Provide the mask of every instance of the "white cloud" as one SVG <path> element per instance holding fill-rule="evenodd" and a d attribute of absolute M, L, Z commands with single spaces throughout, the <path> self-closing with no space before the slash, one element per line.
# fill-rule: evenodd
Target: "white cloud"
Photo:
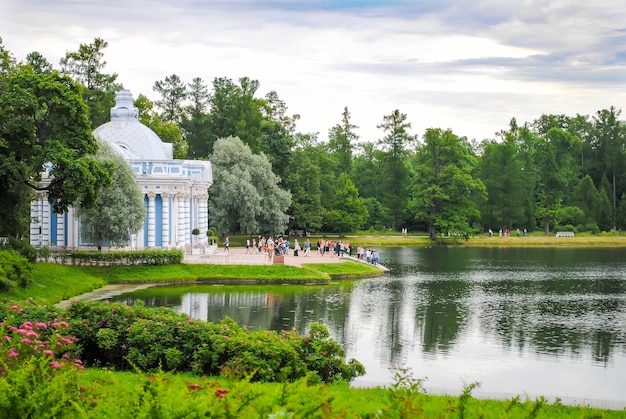
<path fill-rule="evenodd" d="M 519 122 L 530 121 L 545 113 L 588 114 L 624 103 L 626 12 L 616 0 L 588 6 L 575 0 L 545 1 L 456 0 L 440 1 L 276 1 L 136 1 L 120 4 L 83 0 L 66 1 L 0 0 L 0 26 L 5 45 L 19 60 L 36 50 L 56 65 L 66 51 L 76 51 L 80 43 L 90 43 L 98 36 L 110 44 L 105 51 L 106 71 L 119 74 L 118 80 L 136 96 L 141 93 L 153 98 L 152 84 L 174 73 L 186 81 L 201 76 L 209 85 L 215 77 L 249 77 L 260 81 L 260 95 L 274 89 L 292 112 L 302 115 L 297 128 L 304 132 L 319 131 L 323 139 L 331 126 L 340 122 L 342 108 L 347 105 L 363 140 L 377 140 L 383 133 L 375 127 L 395 108 L 407 114 L 416 135 L 431 127 L 452 128 L 456 134 L 478 139 L 493 138 L 514 116 Z"/>

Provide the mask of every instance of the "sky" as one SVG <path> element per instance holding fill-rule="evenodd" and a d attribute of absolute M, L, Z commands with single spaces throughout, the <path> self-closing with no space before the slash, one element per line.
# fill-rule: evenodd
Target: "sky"
<path fill-rule="evenodd" d="M 288 114 L 298 114 L 297 132 L 318 132 L 320 140 L 326 140 L 329 128 L 341 122 L 342 111 L 347 106 L 360 141 L 375 142 L 385 135 L 377 126 L 396 109 L 407 115 L 411 133 L 421 138 L 427 128 L 451 129 L 455 134 L 479 141 L 497 138 L 496 133 L 507 129 L 513 117 L 519 124 L 535 120 L 543 114 L 590 115 L 613 106 L 621 110 L 626 102 L 626 9 L 620 0 L 585 2 L 578 0 L 340 0 L 134 0 L 123 2 L 97 0 L 0 0 L 0 35 L 6 48 L 20 61 L 30 52 L 38 51 L 58 69 L 60 58 L 99 37 L 106 41 L 104 73 L 118 73 L 118 81 L 136 97 L 141 94 L 155 100 L 154 83 L 176 73 L 186 83 L 199 76 L 210 86 L 215 77 L 239 78 L 248 77 L 259 81 L 258 97 L 275 90 L 288 107 Z"/>

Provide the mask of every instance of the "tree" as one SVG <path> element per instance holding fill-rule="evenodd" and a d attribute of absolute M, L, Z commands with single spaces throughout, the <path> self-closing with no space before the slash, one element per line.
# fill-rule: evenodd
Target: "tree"
<path fill-rule="evenodd" d="M 413 186 L 413 194 L 412 207 L 417 220 L 426 221 L 430 239 L 435 241 L 437 231 L 448 232 L 468 233 L 470 229 L 470 222 L 480 217 L 476 202 L 486 198 L 485 186 L 481 181 L 472 176 L 472 170 L 475 163 L 471 148 L 467 142 L 454 135 L 451 130 L 444 130 L 431 128 L 427 130 L 424 136 L 424 143 L 418 148 L 416 156 L 416 177 Z"/>
<path fill-rule="evenodd" d="M 320 171 L 319 167 L 313 164 L 307 153 L 303 150 L 297 150 L 293 154 L 284 179 L 283 184 L 292 193 L 292 203 L 289 212 L 292 218 L 291 222 L 292 226 L 309 231 L 316 231 L 320 229 L 322 225 L 322 213 L 320 179 Z"/>
<path fill-rule="evenodd" d="M 135 105 L 138 109 L 140 122 L 154 131 L 162 141 L 173 144 L 173 157 L 177 159 L 182 159 L 186 157 L 188 153 L 188 145 L 183 136 L 181 130 L 178 125 L 172 122 L 165 122 L 161 119 L 160 115 L 155 112 L 153 103 L 146 96 L 141 95 L 135 100 Z"/>
<path fill-rule="evenodd" d="M 406 187 L 407 183 L 408 173 L 405 156 L 406 148 L 415 138 L 406 131 L 412 125 L 406 121 L 407 115 L 395 110 L 389 115 L 384 117 L 382 123 L 376 126 L 387 134 L 380 142 L 383 148 L 384 156 L 382 162 L 382 175 L 380 180 L 383 185 L 383 189 L 382 202 L 389 208 L 391 216 L 391 226 L 392 230 L 396 231 L 396 225 L 405 209 L 407 200 L 407 191 Z"/>
<path fill-rule="evenodd" d="M 53 71 L 52 63 L 51 65 L 46 58 L 38 52 L 30 52 L 26 57 L 26 63 L 31 66 L 32 70 L 36 73 L 49 73 Z"/>
<path fill-rule="evenodd" d="M 110 74 L 102 73 L 107 63 L 104 59 L 104 49 L 108 46 L 107 42 L 100 38 L 95 38 L 92 44 L 80 44 L 78 51 L 74 52 L 69 52 L 60 60 L 61 72 L 69 76 L 83 86 L 82 95 L 85 102 L 89 108 L 89 116 L 93 129 L 109 121 L 111 107 L 114 103 L 114 95 L 122 86 L 116 83 L 117 73 Z"/>
<path fill-rule="evenodd" d="M 612 107 L 597 112 L 593 119 L 593 130 L 592 141 L 594 149 L 599 157 L 596 161 L 598 165 L 598 170 L 601 176 L 606 176 L 610 179 L 612 188 L 610 195 L 612 198 L 612 223 L 614 227 L 616 223 L 616 218 L 617 200 L 624 188 L 622 186 L 618 187 L 618 180 L 625 174 L 623 169 L 626 156 L 626 125 L 618 119 L 621 114 L 621 110 Z"/>
<path fill-rule="evenodd" d="M 481 158 L 478 162 L 476 169 L 476 175 L 485 185 L 487 193 L 487 200 L 480 206 L 482 215 L 483 225 L 492 228 L 500 228 L 523 227 L 527 226 L 524 211 L 524 204 L 530 196 L 525 168 L 513 133 L 503 133 L 504 138 L 501 142 L 493 141 L 486 143 Z"/>
<path fill-rule="evenodd" d="M 175 73 L 170 76 L 167 76 L 164 80 L 155 82 L 152 89 L 160 95 L 160 99 L 155 101 L 155 103 L 161 110 L 160 119 L 165 123 L 171 123 L 178 124 L 182 119 L 184 102 L 187 96 L 187 92 L 185 83 Z"/>
<path fill-rule="evenodd" d="M 100 251 L 103 244 L 107 243 L 111 246 L 121 247 L 129 244 L 132 235 L 138 232 L 143 226 L 146 210 L 142 195 L 130 166 L 123 158 L 101 144 L 98 154 L 98 159 L 112 162 L 114 168 L 111 186 L 101 190 L 96 203 L 98 207 L 78 209 L 77 213 L 81 221 L 81 233 L 84 240 L 94 243 Z"/>
<path fill-rule="evenodd" d="M 344 107 L 341 123 L 334 126 L 329 130 L 329 149 L 330 153 L 336 156 L 339 173 L 351 174 L 351 165 L 353 157 L 353 151 L 355 144 L 358 139 L 358 135 L 353 131 L 359 127 L 350 123 L 350 114 L 347 107 Z"/>
<path fill-rule="evenodd" d="M 210 128 L 209 124 L 210 118 L 208 111 L 210 94 L 207 87 L 201 78 L 194 78 L 192 82 L 187 85 L 188 96 L 190 103 L 183 115 L 182 120 L 180 125 L 183 135 L 189 146 L 188 151 L 188 156 L 192 158 L 207 158 L 210 153 L 208 146 L 207 139 L 210 134 Z"/>
<path fill-rule="evenodd" d="M 547 133 L 545 138 L 540 137 L 535 145 L 534 154 L 534 159 L 537 170 L 537 177 L 538 181 L 536 190 L 538 206 L 538 219 L 543 220 L 545 236 L 549 234 L 551 223 L 559 222 L 559 213 L 564 196 L 573 189 L 579 174 L 578 156 L 580 155 L 581 143 L 578 138 L 559 128 L 551 128 Z"/>
<path fill-rule="evenodd" d="M 87 207 L 94 205 L 101 189 L 110 183 L 110 166 L 92 158 L 99 145 L 91 133 L 87 109 L 81 97 L 81 87 L 68 77 L 53 73 L 36 74 L 28 67 L 19 67 L 0 76 L 0 152 L 0 226 L 13 233 L 25 234 L 23 220 L 29 217 L 27 210 L 32 195 L 25 189 L 25 185 L 32 190 L 45 190 L 56 213 L 64 213 L 70 206 Z M 50 177 L 47 186 L 38 186 L 44 172 Z"/>
<path fill-rule="evenodd" d="M 273 234 L 283 232 L 287 226 L 289 218 L 286 212 L 291 204 L 291 194 L 278 186 L 280 180 L 272 171 L 271 165 L 264 155 L 256 155 L 238 138 L 229 137 L 217 141 L 214 146 L 214 151 L 211 157 L 213 168 L 214 183 L 211 188 L 211 196 L 209 204 L 210 212 L 210 222 L 223 232 L 240 232 L 246 234 L 260 233 Z"/>
<path fill-rule="evenodd" d="M 329 203 L 324 223 L 327 230 L 337 232 L 341 234 L 355 231 L 364 225 L 369 216 L 363 199 L 358 196 L 358 191 L 346 173 L 341 173 L 339 176 L 334 198 Z"/>

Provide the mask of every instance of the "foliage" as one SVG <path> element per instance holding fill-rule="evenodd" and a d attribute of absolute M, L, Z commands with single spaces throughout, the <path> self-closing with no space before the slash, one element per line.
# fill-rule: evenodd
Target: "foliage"
<path fill-rule="evenodd" d="M 292 202 L 288 213 L 291 215 L 290 224 L 290 228 L 298 228 L 307 231 L 318 231 L 322 225 L 322 209 L 321 200 L 320 169 L 311 160 L 306 152 L 302 150 L 296 150 L 292 155 L 285 177 L 283 181 L 284 186 L 290 190 L 292 195 Z"/>
<path fill-rule="evenodd" d="M 485 188 L 482 182 L 472 176 L 474 157 L 467 143 L 448 130 L 428 129 L 424 139 L 424 143 L 418 150 L 416 157 L 416 177 L 412 192 L 413 196 L 412 206 L 416 219 L 428 221 L 429 235 L 431 240 L 435 240 L 437 231 L 456 233 L 469 233 L 471 221 L 478 218 L 479 213 L 475 202 L 485 198 Z"/>
<path fill-rule="evenodd" d="M 128 265 L 133 266 L 142 265 L 140 266 L 181 264 L 183 257 L 182 250 L 154 250 L 120 251 L 97 252 L 89 251 L 77 251 L 54 253 L 51 254 L 51 261 L 58 263 L 76 265 L 107 266 L 124 266 Z"/>
<path fill-rule="evenodd" d="M 341 173 L 337 181 L 337 186 L 333 197 L 325 208 L 324 224 L 325 230 L 334 232 L 345 233 L 353 232 L 363 226 L 368 218 L 367 209 L 363 200 L 358 195 L 358 191 L 346 173 Z"/>
<path fill-rule="evenodd" d="M 84 239 L 95 244 L 100 249 L 106 242 L 111 246 L 124 247 L 129 245 L 132 235 L 141 230 L 145 217 L 145 205 L 143 199 L 143 195 L 139 189 L 130 165 L 120 156 L 111 151 L 108 147 L 101 145 L 99 152 L 99 158 L 113 163 L 114 168 L 111 185 L 101 190 L 96 203 L 96 208 L 78 209 L 77 214 L 81 220 L 81 232 Z"/>
<path fill-rule="evenodd" d="M 297 335 L 295 331 L 284 331 L 280 333 L 269 331 L 249 331 L 228 318 L 216 324 L 195 320 L 166 308 L 153 309 L 138 305 L 131 307 L 121 304 L 113 304 L 98 302 L 74 302 L 68 308 L 66 321 L 70 323 L 73 334 L 80 341 L 80 357 L 88 365 L 108 366 L 123 370 L 132 367 L 128 362 L 145 371 L 153 371 L 160 367 L 166 370 L 188 371 L 202 375 L 219 375 L 220 371 L 241 377 L 248 376 L 254 380 L 263 381 L 295 380 L 311 373 L 324 382 L 339 380 L 349 381 L 365 372 L 358 360 L 344 361 L 345 352 L 329 335 L 325 326 L 313 325 L 308 336 L 304 338 Z"/>
<path fill-rule="evenodd" d="M 139 111 L 139 118 L 140 122 L 148 127 L 155 132 L 163 142 L 172 143 L 173 153 L 173 157 L 177 159 L 186 158 L 189 146 L 183 136 L 181 129 L 176 123 L 169 121 L 165 121 L 154 109 L 154 103 L 145 96 L 140 95 L 135 101 L 135 105 Z"/>
<path fill-rule="evenodd" d="M 380 199 L 389 210 L 391 218 L 391 228 L 395 231 L 400 218 L 407 206 L 407 191 L 408 169 L 405 163 L 406 151 L 409 145 L 415 140 L 415 136 L 410 135 L 406 130 L 411 128 L 411 124 L 407 120 L 407 115 L 396 109 L 389 115 L 383 117 L 383 122 L 376 127 L 381 128 L 386 134 L 380 142 L 383 148 L 382 161 L 382 170 L 383 176 L 379 179 L 383 184 L 382 193 Z"/>
<path fill-rule="evenodd" d="M 63 417 L 73 411 L 73 401 L 80 400 L 82 394 L 77 382 L 81 361 L 72 357 L 72 350 L 76 341 L 67 334 L 69 325 L 62 321 L 44 321 L 34 322 L 27 320 L 15 322 L 17 316 L 12 314 L 23 310 L 18 304 L 10 307 L 7 319 L 0 326 L 0 416 L 8 418 L 41 417 L 45 413 L 45 417 Z"/>
<path fill-rule="evenodd" d="M 62 74 L 68 75 L 83 86 L 82 96 L 89 109 L 89 115 L 92 129 L 109 121 L 109 113 L 114 101 L 115 92 L 122 88 L 117 82 L 117 74 L 107 74 L 102 72 L 107 63 L 104 59 L 104 49 L 108 47 L 108 43 L 100 38 L 95 38 L 92 44 L 80 44 L 78 51 L 72 52 L 68 51 L 60 61 Z"/>
<path fill-rule="evenodd" d="M 284 231 L 287 226 L 289 218 L 286 212 L 291 203 L 291 194 L 280 188 L 278 178 L 273 172 L 270 164 L 264 155 L 255 155 L 240 139 L 231 137 L 218 140 L 214 148 L 214 152 L 211 157 L 214 173 L 214 183 L 211 189 L 212 195 L 210 202 L 211 223 L 224 233 L 232 232 L 276 234 Z"/>
<path fill-rule="evenodd" d="M 16 251 L 11 249 L 0 249 L 0 291 L 5 292 L 14 287 L 26 288 L 32 281 L 32 265 Z"/>
<path fill-rule="evenodd" d="M 57 213 L 62 213 L 71 205 L 88 207 L 93 206 L 101 189 L 110 183 L 110 167 L 95 160 L 92 156 L 98 146 L 90 131 L 87 109 L 82 99 L 80 86 L 67 77 L 54 73 L 37 74 L 26 68 L 18 67 L 6 74 L 0 74 L 0 118 L 3 122 L 0 127 L 0 200 L 3 204 L 0 210 L 0 223 L 5 233 L 24 234 L 25 222 L 28 218 L 28 205 L 32 196 L 25 187 L 47 191 L 47 198 Z M 36 186 L 45 171 L 51 182 L 44 187 Z"/>

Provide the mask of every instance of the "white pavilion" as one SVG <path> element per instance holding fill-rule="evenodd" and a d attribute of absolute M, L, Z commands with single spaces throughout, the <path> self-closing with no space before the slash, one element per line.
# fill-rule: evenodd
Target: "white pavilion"
<path fill-rule="evenodd" d="M 132 168 L 137 184 L 142 192 L 146 208 L 146 218 L 142 230 L 132 236 L 126 248 L 135 249 L 190 247 L 194 245 L 200 247 L 207 246 L 208 214 L 208 190 L 212 183 L 212 164 L 207 161 L 173 159 L 172 144 L 163 142 L 151 129 L 139 122 L 139 114 L 130 91 L 122 90 L 116 94 L 116 104 L 111 110 L 111 120 L 95 129 L 93 135 L 100 142 L 106 144 L 122 156 Z M 55 214 L 45 191 L 38 192 L 37 200 L 31 202 L 30 244 L 35 247 L 47 246 L 53 249 L 71 249 L 90 248 L 94 244 L 83 241 L 80 232 L 80 219 L 76 218 L 74 207 L 61 214 Z M 40 187 L 51 181 L 48 174 L 44 173 Z M 198 235 L 192 235 L 194 229 L 200 230 Z"/>

